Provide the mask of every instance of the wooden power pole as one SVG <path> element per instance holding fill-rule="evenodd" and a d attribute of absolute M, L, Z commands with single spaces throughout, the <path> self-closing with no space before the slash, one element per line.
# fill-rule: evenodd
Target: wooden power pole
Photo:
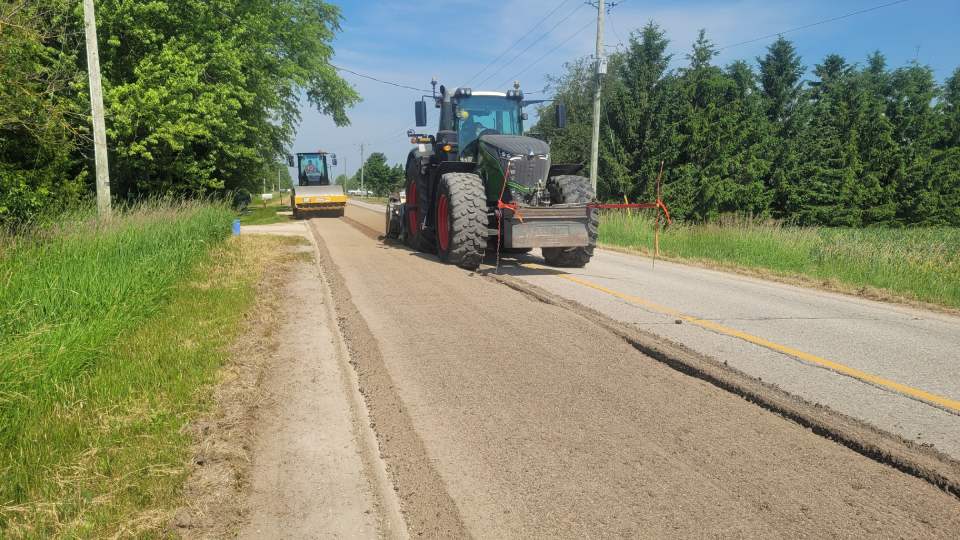
<path fill-rule="evenodd" d="M 95 152 L 96 188 L 98 215 L 108 219 L 111 215 L 111 200 L 103 101 L 94 7 L 93 0 L 83 0 L 85 39 L 86 37 L 86 50 Z"/>
<path fill-rule="evenodd" d="M 604 0 L 597 0 L 598 13 L 597 18 L 596 48 L 595 57 L 596 62 L 595 75 L 595 91 L 593 109 L 593 125 L 591 147 L 591 155 L 590 178 L 595 197 L 597 193 L 599 150 L 599 138 L 601 107 L 601 88 L 602 78 L 606 71 L 606 64 L 604 54 L 603 34 L 604 26 L 604 15 L 605 9 Z"/>
<path fill-rule="evenodd" d="M 362 143 L 360 144 L 361 158 L 361 174 L 360 179 L 361 185 L 360 183 L 361 196 L 366 196 L 366 193 L 364 191 L 364 172 L 365 168 L 364 153 L 364 144 Z"/>

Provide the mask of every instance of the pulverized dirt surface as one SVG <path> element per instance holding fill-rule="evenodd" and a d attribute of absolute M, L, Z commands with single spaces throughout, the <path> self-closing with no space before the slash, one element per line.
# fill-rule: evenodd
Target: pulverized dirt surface
<path fill-rule="evenodd" d="M 412 536 L 540 537 L 681 537 L 700 536 L 801 537 L 955 537 L 960 527 L 960 500 L 928 483 L 870 459 L 700 379 L 690 377 L 644 355 L 606 327 L 563 307 L 540 302 L 484 277 L 438 263 L 435 258 L 379 242 L 348 207 L 346 220 L 314 220 L 310 225 L 322 241 L 321 252 L 349 350 Z"/>
<path fill-rule="evenodd" d="M 278 350 L 261 384 L 267 398 L 259 411 L 252 451 L 251 488 L 247 502 L 249 517 L 240 534 L 240 538 L 308 538 L 318 536 L 342 538 L 372 538 L 377 536 L 378 516 L 373 491 L 369 487 L 360 453 L 354 439 L 348 398 L 345 393 L 332 332 L 327 326 L 323 311 L 324 295 L 316 266 L 310 262 L 296 265 L 284 278 L 285 299 L 278 312 Z"/>

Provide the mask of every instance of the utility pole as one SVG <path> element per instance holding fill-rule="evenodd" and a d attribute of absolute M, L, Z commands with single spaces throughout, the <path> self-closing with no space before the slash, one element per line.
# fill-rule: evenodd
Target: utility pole
<path fill-rule="evenodd" d="M 93 0 L 83 0 L 85 38 L 91 107 L 94 141 L 96 178 L 96 188 L 98 215 L 108 219 L 111 215 L 111 200 L 103 101 L 95 15 Z"/>
<path fill-rule="evenodd" d="M 364 155 L 364 143 L 360 143 L 361 157 L 361 184 L 360 188 L 362 196 L 366 195 L 364 191 L 364 170 L 365 166 Z"/>
<path fill-rule="evenodd" d="M 604 56 L 603 36 L 605 7 L 604 0 L 597 0 L 598 13 L 597 18 L 596 49 L 595 57 L 596 63 L 595 78 L 596 76 L 593 115 L 593 125 L 591 147 L 591 155 L 590 178 L 595 196 L 597 192 L 599 152 L 599 138 L 601 107 L 601 95 L 602 77 L 606 71 L 606 62 Z"/>

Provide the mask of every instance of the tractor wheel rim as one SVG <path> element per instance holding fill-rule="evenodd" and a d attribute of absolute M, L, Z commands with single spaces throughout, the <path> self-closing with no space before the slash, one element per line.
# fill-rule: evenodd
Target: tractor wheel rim
<path fill-rule="evenodd" d="M 448 200 L 446 195 L 441 195 L 438 205 L 438 211 L 437 215 L 438 225 L 438 240 L 441 251 L 447 251 L 449 247 L 449 229 Z"/>
<path fill-rule="evenodd" d="M 409 233 L 412 235 L 416 235 L 418 231 L 418 219 L 417 210 L 411 209 L 411 205 L 416 206 L 416 185 L 414 181 L 407 187 L 406 202 L 407 206 L 408 226 Z"/>

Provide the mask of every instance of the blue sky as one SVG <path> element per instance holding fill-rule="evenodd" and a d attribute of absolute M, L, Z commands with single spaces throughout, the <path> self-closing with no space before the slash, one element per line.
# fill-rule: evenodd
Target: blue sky
<path fill-rule="evenodd" d="M 479 90 L 478 82 L 493 73 L 482 89 L 502 91 L 517 73 L 525 91 L 542 90 L 548 74 L 560 74 L 564 62 L 594 52 L 596 11 L 581 0 L 445 0 L 437 3 L 402 0 L 336 1 L 343 11 L 343 30 L 334 43 L 336 64 L 362 73 L 416 87 L 428 88 L 432 76 L 451 87 L 466 83 Z M 744 0 L 734 1 L 674 0 L 623 0 L 608 13 L 605 41 L 610 52 L 627 40 L 631 31 L 652 20 L 664 27 L 675 55 L 674 67 L 684 64 L 684 57 L 700 28 L 720 47 L 886 3 L 893 0 Z M 827 53 L 839 53 L 852 62 L 860 62 L 874 49 L 886 54 L 889 66 L 898 67 L 916 59 L 932 67 L 941 82 L 960 64 L 960 0 L 910 0 L 903 3 L 785 35 L 794 42 L 808 69 L 820 62 Z M 410 147 L 404 131 L 413 127 L 413 104 L 419 94 L 343 73 L 364 99 L 349 112 L 351 126 L 339 128 L 328 118 L 305 106 L 293 151 L 306 151 L 318 148 L 337 153 L 340 162 L 335 172 L 352 174 L 359 166 L 361 141 L 371 151 L 383 151 L 391 162 L 403 162 Z M 774 38 L 723 50 L 716 61 L 722 65 L 740 58 L 753 62 Z M 473 76 L 524 35 L 521 43 L 478 78 Z M 532 32 L 531 27 L 559 6 L 555 13 Z M 529 50 L 510 64 L 517 53 L 530 46 Z M 436 130 L 432 116 L 429 130 Z"/>

